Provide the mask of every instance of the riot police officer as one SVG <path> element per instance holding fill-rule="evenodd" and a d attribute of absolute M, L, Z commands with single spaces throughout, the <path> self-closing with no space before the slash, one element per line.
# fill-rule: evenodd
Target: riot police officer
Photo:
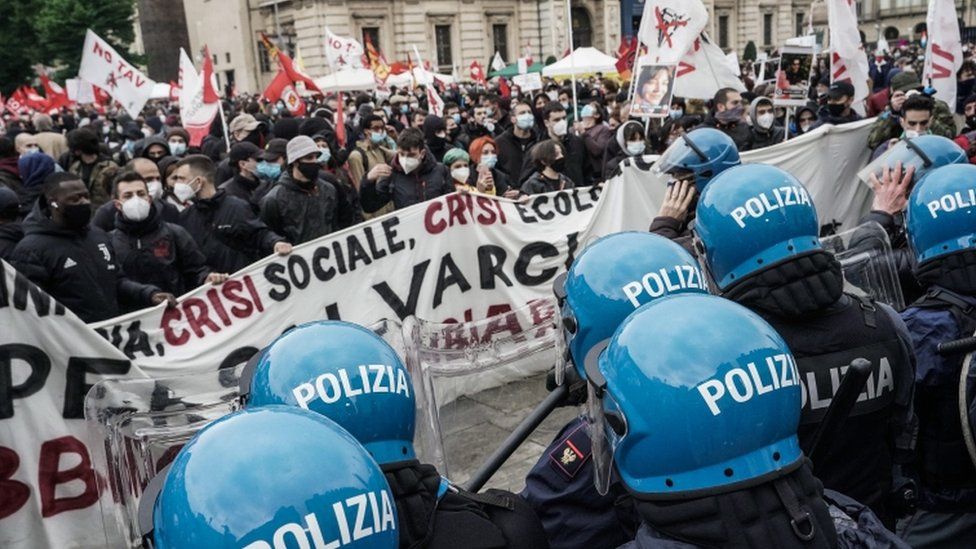
<path fill-rule="evenodd" d="M 530 507 L 515 494 L 498 490 L 475 494 L 467 493 L 439 475 L 435 467 L 418 462 L 413 444 L 415 424 L 415 394 L 409 373 L 392 347 L 370 330 L 348 322 L 320 321 L 299 325 L 280 336 L 254 358 L 242 374 L 241 396 L 248 408 L 279 404 L 304 408 L 333 420 L 355 437 L 379 464 L 392 491 L 399 519 L 400 548 L 543 548 L 547 546 L 542 526 Z"/>
<path fill-rule="evenodd" d="M 713 179 L 700 198 L 694 230 L 696 247 L 713 292 L 746 306 L 769 322 L 785 339 L 796 358 L 804 386 L 799 440 L 806 446 L 825 413 L 847 367 L 856 357 L 870 360 L 873 369 L 862 396 L 840 431 L 833 434 L 832 450 L 813 469 L 826 487 L 842 492 L 868 505 L 892 528 L 897 510 L 889 508 L 889 497 L 894 485 L 894 465 L 910 461 L 914 359 L 910 338 L 903 323 L 891 308 L 873 300 L 844 293 L 840 263 L 822 247 L 818 235 L 818 218 L 809 193 L 797 179 L 780 168 L 761 164 L 749 164 L 729 169 Z"/>
<path fill-rule="evenodd" d="M 589 390 L 587 415 L 593 440 L 593 465 L 598 483 L 608 478 L 611 468 L 633 498 L 641 523 L 635 540 L 626 546 L 634 549 L 702 547 L 737 548 L 764 548 L 905 547 L 867 509 L 840 495 L 823 490 L 801 450 L 796 432 L 801 412 L 801 373 L 783 338 L 759 316 L 730 301 L 707 295 L 676 295 L 654 301 L 633 312 L 618 328 L 605 352 L 585 362 Z M 693 344 L 696 338 L 707 338 L 707 344 Z"/>
<path fill-rule="evenodd" d="M 206 426 L 179 452 L 172 464 L 149 484 L 140 503 L 140 518 L 144 532 L 144 546 L 159 549 L 178 549 L 190 547 L 264 549 L 284 547 L 345 547 L 367 549 L 396 549 L 399 529 L 392 493 L 378 465 L 355 439 L 328 418 L 291 407 L 270 406 L 235 412 Z"/>
<path fill-rule="evenodd" d="M 976 471 L 964 443 L 964 429 L 971 433 L 971 420 L 963 423 L 960 417 L 960 370 L 965 355 L 939 355 L 937 344 L 970 336 L 976 331 L 976 166 L 967 164 L 940 167 L 922 178 L 910 195 L 906 215 L 907 235 L 916 264 L 914 273 L 926 293 L 901 314 L 912 335 L 918 357 L 915 392 L 915 407 L 919 420 L 918 450 L 915 466 L 921 489 L 917 513 L 900 525 L 899 531 L 913 547 L 960 547 L 972 545 L 976 539 Z M 973 397 L 971 389 L 963 393 Z"/>
<path fill-rule="evenodd" d="M 649 231 L 676 241 L 691 251 L 690 229 L 693 225 L 696 201 L 711 180 L 727 169 L 741 164 L 739 154 L 734 141 L 726 134 L 714 128 L 701 127 L 679 137 L 662 155 L 654 165 L 653 170 L 670 178 L 666 195 L 657 217 L 653 220 Z"/>
<path fill-rule="evenodd" d="M 650 233 L 626 232 L 606 236 L 586 247 L 556 284 L 556 292 L 561 302 L 561 309 L 570 361 L 566 373 L 571 395 L 569 404 L 578 404 L 585 399 L 585 381 L 584 360 L 602 351 L 617 325 L 639 306 L 666 295 L 688 293 L 706 294 L 706 286 L 697 262 L 680 245 Z M 527 476 L 525 488 L 521 495 L 531 504 L 544 526 L 553 549 L 617 547 L 633 538 L 637 523 L 629 497 L 623 487 L 615 483 L 607 494 L 598 494 L 594 488 L 589 431 L 582 420 L 577 419 L 566 425 L 557 435 Z"/>

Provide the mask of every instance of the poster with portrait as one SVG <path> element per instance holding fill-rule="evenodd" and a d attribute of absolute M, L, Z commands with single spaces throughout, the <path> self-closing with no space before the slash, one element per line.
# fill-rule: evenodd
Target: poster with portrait
<path fill-rule="evenodd" d="M 804 106 L 808 100 L 808 96 L 812 66 L 814 59 L 813 48 L 808 46 L 783 46 L 781 50 L 780 64 L 776 74 L 776 81 L 773 101 L 776 106 Z"/>
<path fill-rule="evenodd" d="M 676 65 L 672 64 L 642 65 L 639 71 L 630 112 L 631 117 L 639 117 L 662 118 L 668 115 L 674 87 Z"/>

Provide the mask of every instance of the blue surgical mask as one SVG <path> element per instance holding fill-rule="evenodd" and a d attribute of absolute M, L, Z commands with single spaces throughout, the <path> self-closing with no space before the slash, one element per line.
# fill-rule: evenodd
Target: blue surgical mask
<path fill-rule="evenodd" d="M 370 139 L 373 144 L 379 144 L 383 143 L 386 139 L 386 135 L 381 132 L 370 132 Z"/>
<path fill-rule="evenodd" d="M 174 156 L 181 156 L 185 152 L 187 147 L 185 143 L 181 142 L 170 142 L 169 145 L 171 154 Z"/>
<path fill-rule="evenodd" d="M 591 105 L 586 105 L 581 109 L 580 114 L 581 118 L 586 118 L 595 116 L 595 110 Z"/>
<path fill-rule="evenodd" d="M 260 178 L 272 181 L 277 180 L 281 172 L 281 168 L 280 164 L 263 161 L 260 161 L 257 165 L 256 173 Z"/>
<path fill-rule="evenodd" d="M 489 168 L 494 168 L 497 163 L 497 155 L 491 154 L 483 154 L 480 160 L 480 164 L 485 166 Z"/>
<path fill-rule="evenodd" d="M 324 164 L 328 163 L 331 157 L 331 152 L 329 148 L 325 148 L 320 150 L 320 154 L 317 159 L 317 163 Z"/>
<path fill-rule="evenodd" d="M 409 105 L 401 105 L 400 110 L 401 113 L 405 114 L 409 112 Z"/>
<path fill-rule="evenodd" d="M 669 112 L 669 117 L 672 119 L 677 119 L 681 118 L 684 114 L 684 113 L 683 109 L 671 109 Z"/>
<path fill-rule="evenodd" d="M 532 128 L 535 122 L 533 113 L 524 113 L 516 116 L 516 124 L 519 129 L 526 130 Z"/>
<path fill-rule="evenodd" d="M 386 114 L 388 117 L 392 115 L 392 109 L 388 106 L 383 106 L 382 109 Z"/>
<path fill-rule="evenodd" d="M 452 118 L 456 124 L 460 124 L 461 122 L 461 115 L 458 113 L 456 113 L 451 115 Z"/>

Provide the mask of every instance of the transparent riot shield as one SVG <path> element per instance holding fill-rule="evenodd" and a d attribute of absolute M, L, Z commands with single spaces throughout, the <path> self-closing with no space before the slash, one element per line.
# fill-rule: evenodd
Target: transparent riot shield
<path fill-rule="evenodd" d="M 888 235 L 880 225 L 874 222 L 870 222 L 858 226 L 850 230 L 820 239 L 824 248 L 834 254 L 841 264 L 845 281 L 845 291 L 868 297 L 889 305 L 897 311 L 904 309 L 904 300 Z"/>
<path fill-rule="evenodd" d="M 86 397 L 85 406 L 92 458 L 96 468 L 107 480 L 106 488 L 111 494 L 100 499 L 103 522 L 107 538 L 130 547 L 142 547 L 138 519 L 139 502 L 150 480 L 174 459 L 182 446 L 207 424 L 239 408 L 239 382 L 247 357 L 241 357 L 243 362 L 225 369 L 175 377 L 104 380 L 93 386 Z M 400 323 L 384 320 L 368 327 L 382 337 L 402 356 L 406 348 Z"/>
<path fill-rule="evenodd" d="M 961 372 L 959 397 L 960 407 L 960 417 L 962 425 L 963 436 L 970 458 L 976 467 L 976 365 L 974 359 L 976 352 L 969 352 L 965 358 Z"/>
<path fill-rule="evenodd" d="M 408 363 L 417 393 L 418 413 L 416 444 L 421 460 L 436 465 L 441 473 L 457 484 L 464 484 L 518 424 L 547 396 L 546 377 L 563 355 L 562 332 L 556 327 L 559 317 L 555 298 L 534 300 L 523 307 L 475 322 L 442 324 L 411 319 L 403 331 L 409 335 Z M 488 486 L 520 491 L 526 473 L 561 427 L 578 414 L 574 407 L 558 409 L 521 445 L 489 482 Z"/>

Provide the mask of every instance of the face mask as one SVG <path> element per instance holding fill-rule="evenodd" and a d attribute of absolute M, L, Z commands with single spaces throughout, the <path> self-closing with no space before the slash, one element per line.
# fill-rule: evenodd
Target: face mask
<path fill-rule="evenodd" d="M 552 129 L 553 134 L 559 137 L 566 135 L 568 128 L 568 124 L 566 118 L 553 124 Z"/>
<path fill-rule="evenodd" d="M 769 112 L 758 116 L 756 122 L 758 126 L 764 129 L 770 128 L 773 124 L 775 118 L 773 113 Z"/>
<path fill-rule="evenodd" d="M 148 200 L 138 197 L 132 197 L 122 203 L 121 211 L 124 217 L 128 220 L 138 222 L 144 220 L 149 216 L 151 205 Z"/>
<path fill-rule="evenodd" d="M 105 125 L 102 127 L 103 134 L 109 134 L 111 129 L 109 126 Z"/>
<path fill-rule="evenodd" d="M 456 114 L 451 115 L 452 120 L 457 124 L 461 124 L 461 115 L 458 113 L 454 113 Z"/>
<path fill-rule="evenodd" d="M 480 164 L 489 168 L 494 168 L 497 162 L 497 155 L 491 154 L 483 154 L 480 160 Z"/>
<path fill-rule="evenodd" d="M 409 106 L 404 104 L 405 105 L 401 105 L 400 110 L 401 113 L 405 114 L 409 112 Z"/>
<path fill-rule="evenodd" d="M 154 200 L 158 200 L 162 195 L 162 183 L 159 181 L 147 181 L 148 192 L 150 197 Z"/>
<path fill-rule="evenodd" d="M 556 101 L 558 98 L 558 92 L 554 91 L 548 91 L 550 92 L 546 92 L 547 97 L 552 101 Z"/>
<path fill-rule="evenodd" d="M 129 154 L 132 154 L 134 150 L 134 142 L 130 140 L 127 139 L 123 145 L 122 147 L 123 151 L 124 151 Z"/>
<path fill-rule="evenodd" d="M 801 131 L 806 132 L 810 130 L 810 129 L 813 125 L 812 121 L 811 123 L 804 123 L 800 124 L 800 127 Z"/>
<path fill-rule="evenodd" d="M 185 143 L 181 142 L 170 142 L 169 144 L 170 150 L 172 155 L 177 156 L 181 156 L 185 152 L 187 147 Z"/>
<path fill-rule="evenodd" d="M 669 112 L 669 117 L 674 120 L 681 118 L 684 114 L 684 113 L 683 109 L 671 109 Z"/>
<path fill-rule="evenodd" d="M 173 185 L 173 194 L 181 203 L 185 203 L 194 197 L 196 193 L 192 186 L 187 183 L 180 182 Z"/>
<path fill-rule="evenodd" d="M 40 150 L 38 146 L 30 146 L 25 149 L 25 152 L 21 155 L 24 156 L 28 156 L 28 155 L 40 153 Z"/>
<path fill-rule="evenodd" d="M 51 206 L 61 211 L 63 216 L 64 222 L 67 228 L 74 230 L 79 230 L 86 227 L 91 217 L 91 208 L 89 204 L 81 204 L 66 206 L 61 206 L 54 204 Z"/>
<path fill-rule="evenodd" d="M 400 165 L 406 175 L 415 170 L 420 164 L 420 159 L 418 158 L 407 157 L 402 155 L 399 156 Z"/>
<path fill-rule="evenodd" d="M 560 102 L 560 104 L 563 108 L 564 109 L 568 111 L 569 109 L 569 103 L 567 102 Z"/>
<path fill-rule="evenodd" d="M 273 163 L 264 161 L 260 161 L 257 166 L 256 172 L 259 177 L 272 181 L 275 181 L 280 176 L 281 166 L 277 163 Z"/>
<path fill-rule="evenodd" d="M 630 156 L 634 156 L 642 154 L 644 151 L 646 146 L 643 141 L 638 141 L 634 142 L 627 142 L 627 151 Z"/>
<path fill-rule="evenodd" d="M 928 130 L 921 131 L 915 130 L 904 130 L 904 137 L 907 139 L 915 138 L 924 135 L 929 135 L 931 132 Z"/>
<path fill-rule="evenodd" d="M 371 132 L 370 139 L 373 144 L 380 144 L 384 142 L 386 137 L 385 133 L 381 132 Z"/>
<path fill-rule="evenodd" d="M 516 124 L 519 129 L 526 130 L 530 129 L 534 124 L 534 116 L 530 113 L 524 113 L 516 116 Z"/>
<path fill-rule="evenodd" d="M 495 126 L 493 122 L 489 120 L 486 119 L 483 125 L 488 132 L 493 132 L 495 128 Z"/>
<path fill-rule="evenodd" d="M 280 115 L 280 109 L 277 107 L 273 107 L 271 110 L 272 117 L 273 116 L 277 116 L 279 113 Z"/>
<path fill-rule="evenodd" d="M 320 168 L 317 163 L 303 163 L 298 163 L 298 168 L 299 172 L 307 181 L 302 182 L 296 181 L 299 185 L 306 186 L 312 186 L 317 181 Z"/>
<path fill-rule="evenodd" d="M 466 183 L 470 174 L 470 170 L 468 166 L 451 170 L 451 174 L 455 181 L 462 183 Z"/>
<path fill-rule="evenodd" d="M 385 106 L 381 108 L 386 114 L 387 116 L 391 116 L 392 114 L 392 110 L 389 106 Z"/>
<path fill-rule="evenodd" d="M 566 161 L 565 156 L 554 161 L 551 168 L 557 172 L 563 172 L 565 168 Z"/>
<path fill-rule="evenodd" d="M 143 127 L 141 130 L 142 134 L 147 138 L 151 137 L 153 134 L 153 132 L 151 128 Z"/>
<path fill-rule="evenodd" d="M 827 104 L 827 108 L 830 115 L 836 117 L 841 116 L 846 108 L 846 105 L 842 104 Z"/>
<path fill-rule="evenodd" d="M 736 107 L 735 107 L 716 114 L 717 120 L 723 123 L 737 122 L 741 120 L 744 109 L 741 105 Z"/>
<path fill-rule="evenodd" d="M 321 150 L 319 157 L 317 159 L 317 163 L 324 164 L 328 163 L 331 157 L 331 153 L 330 149 L 326 148 Z"/>
<path fill-rule="evenodd" d="M 486 116 L 489 117 L 493 116 L 494 112 L 495 111 L 491 108 L 487 108 L 486 111 Z"/>
<path fill-rule="evenodd" d="M 974 116 L 968 116 L 965 118 L 967 127 L 970 128 L 976 128 L 976 115 L 972 115 Z"/>
<path fill-rule="evenodd" d="M 586 105 L 581 109 L 580 114 L 580 118 L 589 118 L 594 116 L 595 110 L 590 105 Z"/>

